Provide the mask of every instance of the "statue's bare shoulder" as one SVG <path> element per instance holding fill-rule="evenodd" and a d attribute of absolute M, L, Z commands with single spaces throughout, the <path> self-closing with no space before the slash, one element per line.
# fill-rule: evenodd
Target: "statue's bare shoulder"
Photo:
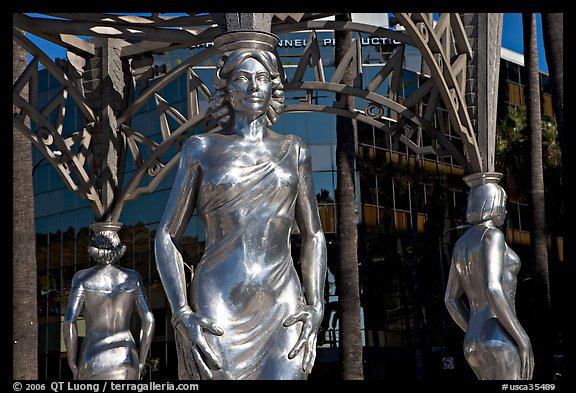
<path fill-rule="evenodd" d="M 505 240 L 504 234 L 499 228 L 489 227 L 483 232 L 482 239 L 485 243 L 486 241 L 493 242 L 504 242 Z"/>
<path fill-rule="evenodd" d="M 121 272 L 125 274 L 125 283 L 129 285 L 131 287 L 136 288 L 141 287 L 142 282 L 142 278 L 139 272 L 138 271 L 125 268 L 121 267 L 117 267 Z"/>
<path fill-rule="evenodd" d="M 308 146 L 302 139 L 302 138 L 294 134 L 288 134 L 284 137 L 289 138 L 291 143 L 295 145 L 296 149 L 295 149 L 298 153 L 298 161 L 301 163 L 310 162 L 311 158 Z"/>
<path fill-rule="evenodd" d="M 77 271 L 74 275 L 72 281 L 72 288 L 79 288 L 83 287 L 83 283 L 92 276 L 94 272 L 94 268 L 88 268 Z"/>
<path fill-rule="evenodd" d="M 72 283 L 72 288 L 81 288 L 87 290 L 110 290 L 117 286 L 121 286 L 117 289 L 128 290 L 132 290 L 141 287 L 142 277 L 137 271 L 116 266 L 114 266 L 112 270 L 116 273 L 109 277 L 109 273 L 105 273 L 99 269 L 90 268 L 81 270 L 74 275 Z M 107 278 L 103 280 L 103 274 Z"/>
<path fill-rule="evenodd" d="M 182 149 L 182 154 L 188 161 L 192 162 L 199 161 L 206 153 L 213 144 L 215 134 L 211 133 L 203 133 L 205 134 L 194 135 L 189 137 L 185 142 Z"/>

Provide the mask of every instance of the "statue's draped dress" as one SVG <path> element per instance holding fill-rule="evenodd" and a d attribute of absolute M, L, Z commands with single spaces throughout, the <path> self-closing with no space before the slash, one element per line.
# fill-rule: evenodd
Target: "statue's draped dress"
<path fill-rule="evenodd" d="M 223 361 L 223 367 L 219 370 L 212 369 L 213 379 L 306 379 L 306 374 L 302 372 L 302 352 L 292 360 L 287 355 L 297 342 L 302 326 L 300 322 L 287 328 L 283 324 L 288 316 L 295 313 L 304 306 L 304 298 L 299 278 L 293 264 L 290 249 L 290 235 L 295 215 L 295 206 L 298 191 L 301 139 L 289 134 L 280 143 L 281 148 L 266 160 L 249 165 L 241 160 L 234 160 L 233 152 L 228 156 L 225 149 L 211 159 L 209 167 L 200 164 L 202 177 L 197 203 L 197 210 L 206 230 L 206 244 L 205 251 L 195 271 L 191 286 L 190 303 L 193 310 L 211 319 L 225 331 L 221 337 L 204 330 L 208 343 Z M 179 352 L 180 378 L 198 378 L 197 370 L 189 355 L 183 359 L 182 346 L 177 345 Z M 221 135 L 210 135 L 214 138 L 226 138 Z"/>

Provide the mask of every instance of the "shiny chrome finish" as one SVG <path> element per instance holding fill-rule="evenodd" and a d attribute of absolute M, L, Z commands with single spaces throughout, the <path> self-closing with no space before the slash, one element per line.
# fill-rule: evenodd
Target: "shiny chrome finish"
<path fill-rule="evenodd" d="M 68 306 L 63 325 L 63 333 L 68 356 L 68 362 L 75 380 L 137 380 L 143 370 L 153 335 L 155 322 L 143 291 L 142 278 L 138 272 L 113 265 L 124 254 L 126 246 L 120 242 L 117 232 L 123 224 L 107 222 L 91 225 L 95 232 L 87 251 L 98 262 L 95 267 L 78 271 L 73 278 Z M 139 352 L 130 330 L 130 321 L 135 306 L 141 320 Z M 78 356 L 78 336 L 77 319 L 82 311 L 86 324 L 86 335 L 82 342 Z"/>
<path fill-rule="evenodd" d="M 482 172 L 463 177 L 470 189 L 468 199 L 466 217 L 471 226 L 455 245 L 452 256 L 452 261 L 445 298 L 445 303 L 450 314 L 454 320 L 466 333 L 464 341 L 464 353 L 466 360 L 480 380 L 531 380 L 533 371 L 534 359 L 530 340 L 517 318 L 515 308 L 515 297 L 520 260 L 517 254 L 506 245 L 504 233 L 498 228 L 504 223 L 506 215 L 506 194 L 504 189 L 497 184 L 503 175 L 495 172 Z M 463 302 L 466 296 L 469 307 Z"/>
<path fill-rule="evenodd" d="M 311 160 L 307 146 L 295 135 L 279 135 L 268 128 L 276 119 L 283 106 L 282 85 L 274 54 L 269 51 L 271 41 L 276 44 L 277 38 L 271 34 L 255 32 L 230 32 L 216 39 L 218 47 L 231 50 L 224 53 L 216 71 L 215 90 L 211 100 L 212 115 L 221 127 L 220 131 L 190 137 L 183 147 L 174 186 L 156 235 L 155 248 L 157 265 L 173 314 L 179 362 L 179 379 L 306 379 L 315 361 L 317 332 L 324 312 L 323 290 L 326 272 L 326 245 L 320 222 L 311 175 Z M 195 209 L 203 222 L 206 233 L 206 250 L 193 274 L 189 294 L 186 290 L 185 265 L 177 245 Z M 299 278 L 290 254 L 290 232 L 296 222 L 302 237 L 301 264 L 303 283 Z"/>

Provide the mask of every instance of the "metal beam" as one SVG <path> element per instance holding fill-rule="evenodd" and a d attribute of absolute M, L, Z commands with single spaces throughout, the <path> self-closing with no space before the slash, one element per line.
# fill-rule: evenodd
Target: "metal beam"
<path fill-rule="evenodd" d="M 503 13 L 470 13 L 461 15 L 467 36 L 471 44 L 472 56 L 467 64 L 466 97 L 467 108 L 476 131 L 479 151 L 482 158 L 482 166 L 481 171 L 486 172 L 494 171 L 496 126 L 499 69 L 502 33 Z"/>

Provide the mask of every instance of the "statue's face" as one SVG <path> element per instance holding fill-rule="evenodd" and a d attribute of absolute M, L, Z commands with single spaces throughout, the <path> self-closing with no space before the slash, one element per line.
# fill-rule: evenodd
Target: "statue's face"
<path fill-rule="evenodd" d="M 229 78 L 227 87 L 228 91 L 228 98 L 231 105 L 234 110 L 248 115 L 262 115 L 267 109 L 270 102 L 272 91 L 272 80 L 270 74 L 262 64 L 253 58 L 248 58 L 235 69 L 231 74 Z"/>

